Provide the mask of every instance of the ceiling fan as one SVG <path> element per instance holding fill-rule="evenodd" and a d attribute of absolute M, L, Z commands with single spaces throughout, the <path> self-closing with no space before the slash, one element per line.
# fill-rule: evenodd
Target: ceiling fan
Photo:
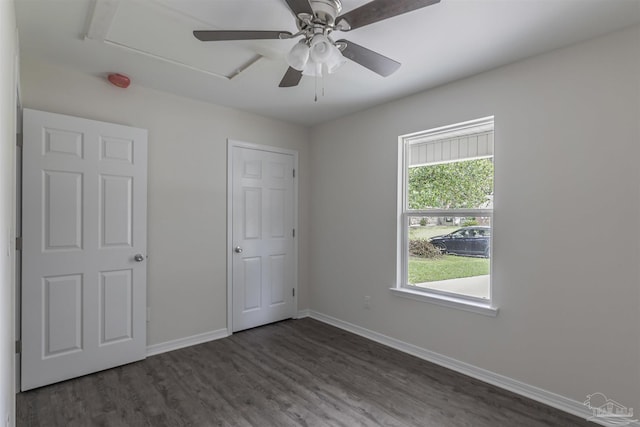
<path fill-rule="evenodd" d="M 385 56 L 349 41 L 342 39 L 334 41 L 330 35 L 335 31 L 347 32 L 380 21 L 437 3 L 441 0 L 373 0 L 340 16 L 342 9 L 341 0 L 285 0 L 295 16 L 298 32 L 294 34 L 288 31 L 207 30 L 193 31 L 194 36 L 201 41 L 219 41 L 273 39 L 292 39 L 298 37 L 303 37 L 291 50 L 286 57 L 289 67 L 279 85 L 281 87 L 292 87 L 298 85 L 303 75 L 318 76 L 334 72 L 347 58 L 384 77 L 388 76 L 397 70 L 401 64 Z"/>

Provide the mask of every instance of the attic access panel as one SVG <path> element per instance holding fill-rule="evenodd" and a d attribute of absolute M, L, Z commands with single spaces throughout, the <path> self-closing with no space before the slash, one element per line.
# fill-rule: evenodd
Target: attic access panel
<path fill-rule="evenodd" d="M 239 68 L 247 67 L 263 57 L 270 59 L 282 57 L 295 41 L 285 42 L 277 40 L 243 41 L 230 43 L 210 44 L 203 44 L 194 39 L 192 32 L 194 28 L 222 28 L 240 25 L 244 27 L 289 28 L 293 22 L 285 5 L 279 0 L 244 0 L 241 5 L 238 1 L 228 0 L 209 2 L 189 0 L 172 1 L 165 0 L 144 2 L 122 1 L 119 5 L 104 42 L 141 54 L 172 62 L 193 69 L 220 77 L 233 76 Z"/>

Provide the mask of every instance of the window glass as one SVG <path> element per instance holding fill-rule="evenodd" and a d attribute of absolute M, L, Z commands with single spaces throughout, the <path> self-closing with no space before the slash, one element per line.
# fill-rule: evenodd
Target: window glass
<path fill-rule="evenodd" d="M 491 301 L 492 224 L 494 191 L 493 117 L 473 121 L 431 130 L 401 138 L 402 173 L 401 222 L 399 229 L 402 234 L 402 276 L 398 286 L 420 291 L 433 295 L 449 296 L 476 301 Z"/>
<path fill-rule="evenodd" d="M 450 162 L 441 164 L 410 167 L 408 173 L 408 206 L 409 210 L 434 209 L 461 209 L 488 208 L 492 206 L 494 166 L 492 157 L 482 159 Z"/>
<path fill-rule="evenodd" d="M 409 237 L 407 285 L 420 289 L 430 289 L 442 292 L 448 292 L 485 300 L 490 298 L 489 286 L 491 243 L 490 235 L 491 217 L 455 217 L 449 222 L 447 217 L 433 217 L 417 216 L 410 219 L 407 233 Z M 467 224 L 483 224 L 470 226 Z"/>

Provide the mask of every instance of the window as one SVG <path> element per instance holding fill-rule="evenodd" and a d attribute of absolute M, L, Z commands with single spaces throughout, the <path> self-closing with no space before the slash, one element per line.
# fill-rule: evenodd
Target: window
<path fill-rule="evenodd" d="M 399 273 L 397 288 L 392 289 L 402 295 L 495 315 L 496 311 L 491 304 L 492 221 L 493 217 L 494 175 L 493 149 L 494 145 L 493 117 L 476 120 L 400 137 L 399 209 L 398 229 L 400 251 L 398 255 Z"/>

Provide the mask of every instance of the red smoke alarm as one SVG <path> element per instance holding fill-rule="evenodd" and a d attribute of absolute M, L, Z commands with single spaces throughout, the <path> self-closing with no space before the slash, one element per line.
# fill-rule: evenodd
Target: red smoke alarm
<path fill-rule="evenodd" d="M 118 87 L 123 88 L 128 88 L 131 82 L 129 77 L 126 76 L 122 74 L 117 73 L 113 73 L 108 75 L 108 78 L 109 82 Z"/>

